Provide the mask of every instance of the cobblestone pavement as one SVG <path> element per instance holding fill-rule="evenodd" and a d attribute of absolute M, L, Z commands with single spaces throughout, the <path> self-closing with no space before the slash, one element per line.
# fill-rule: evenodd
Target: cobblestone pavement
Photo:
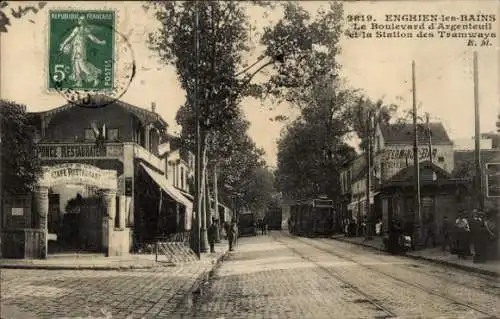
<path fill-rule="evenodd" d="M 213 267 L 207 263 L 195 263 L 182 266 L 140 270 L 118 271 L 62 270 L 6 269 L 1 269 L 1 305 L 7 313 L 6 318 L 21 318 L 22 313 L 27 318 L 173 318 L 178 317 L 175 313 L 177 304 L 182 303 L 184 296 L 190 289 L 200 274 Z"/>
<path fill-rule="evenodd" d="M 352 244 L 326 239 L 310 239 L 293 237 L 274 231 L 270 236 L 245 237 L 240 239 L 237 247 L 213 273 L 210 280 L 195 293 L 191 293 L 191 287 L 199 275 L 213 267 L 206 263 L 187 264 L 182 266 L 142 270 L 117 271 L 49 270 L 21 270 L 1 269 L 1 306 L 11 310 L 11 318 L 211 318 L 216 319 L 251 318 L 426 318 L 492 318 L 499 316 L 500 286 L 498 279 L 479 275 L 422 261 L 384 254 Z"/>
<path fill-rule="evenodd" d="M 490 278 L 403 257 L 382 254 L 359 246 L 327 239 L 300 239 L 275 232 L 270 236 L 242 238 L 236 250 L 230 254 L 205 287 L 202 294 L 185 313 L 184 318 L 330 318 L 493 318 L 500 315 L 499 306 L 500 285 L 496 278 Z"/>

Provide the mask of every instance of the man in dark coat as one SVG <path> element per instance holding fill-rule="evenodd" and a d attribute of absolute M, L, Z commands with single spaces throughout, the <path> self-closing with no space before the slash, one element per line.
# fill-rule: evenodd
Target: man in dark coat
<path fill-rule="evenodd" d="M 450 243 L 451 235 L 451 226 L 447 216 L 444 216 L 444 218 L 441 227 L 441 231 L 443 238 L 442 250 L 445 251 L 448 249 L 446 248 L 450 248 L 450 253 L 451 251 Z"/>
<path fill-rule="evenodd" d="M 233 251 L 233 247 L 235 243 L 237 235 L 237 226 L 236 221 L 233 220 L 230 225 L 227 235 L 228 235 L 229 249 L 231 251 Z"/>
<path fill-rule="evenodd" d="M 212 218 L 212 222 L 207 231 L 207 234 L 210 247 L 210 251 L 211 253 L 215 253 L 215 249 L 214 248 L 217 235 L 217 229 L 216 222 L 215 218 Z"/>
<path fill-rule="evenodd" d="M 401 223 L 399 219 L 395 218 L 394 217 L 391 221 L 389 228 L 388 249 L 390 253 L 395 254 L 399 253 L 400 252 L 399 239 L 401 235 L 402 231 Z"/>

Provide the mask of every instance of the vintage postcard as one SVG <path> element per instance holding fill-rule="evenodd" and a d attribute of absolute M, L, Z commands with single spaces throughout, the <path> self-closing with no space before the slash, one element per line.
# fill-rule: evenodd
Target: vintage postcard
<path fill-rule="evenodd" d="M 0 1 L 0 318 L 320 318 L 500 318 L 500 94 L 500 3 L 496 0 L 445 0 L 347 1 Z"/>

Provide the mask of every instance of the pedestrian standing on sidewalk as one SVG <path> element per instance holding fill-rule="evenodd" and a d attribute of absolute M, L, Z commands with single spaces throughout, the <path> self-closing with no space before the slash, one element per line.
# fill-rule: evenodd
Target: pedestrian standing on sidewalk
<path fill-rule="evenodd" d="M 491 210 L 486 213 L 485 222 L 488 240 L 487 247 L 487 258 L 490 260 L 497 260 L 499 256 L 498 245 L 498 232 L 497 221 L 498 217 L 496 211 Z"/>
<path fill-rule="evenodd" d="M 379 218 L 375 226 L 376 235 L 379 236 L 382 234 L 382 222 Z"/>
<path fill-rule="evenodd" d="M 236 240 L 237 234 L 237 226 L 235 221 L 233 220 L 228 230 L 228 234 L 229 250 L 232 251 Z"/>
<path fill-rule="evenodd" d="M 217 233 L 216 221 L 215 218 L 212 218 L 212 222 L 207 231 L 207 234 L 210 247 L 210 253 L 215 253 L 215 247 L 214 249 Z"/>
<path fill-rule="evenodd" d="M 436 245 L 435 236 L 435 230 L 434 219 L 432 214 L 429 214 L 426 220 L 426 226 L 425 224 L 426 232 L 426 236 L 424 244 L 424 247 L 427 248 L 428 241 L 431 240 L 432 246 L 434 249 Z"/>
<path fill-rule="evenodd" d="M 442 249 L 444 251 L 448 250 L 446 249 L 449 248 L 451 253 L 450 237 L 450 229 L 451 231 L 450 223 L 447 216 L 444 216 L 443 221 L 441 227 L 441 233 L 443 238 Z"/>
<path fill-rule="evenodd" d="M 457 254 L 460 259 L 466 259 L 470 252 L 469 235 L 470 237 L 470 227 L 467 219 L 463 211 L 458 214 L 459 215 L 455 222 L 456 233 L 457 239 Z"/>

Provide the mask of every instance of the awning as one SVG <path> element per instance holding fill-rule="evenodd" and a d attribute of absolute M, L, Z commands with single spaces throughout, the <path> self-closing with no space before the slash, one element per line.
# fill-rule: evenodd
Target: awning
<path fill-rule="evenodd" d="M 178 190 L 181 194 L 188 198 L 189 200 L 194 201 L 194 196 L 188 193 L 181 190 Z M 218 205 L 226 210 L 230 210 L 230 208 L 219 201 L 218 204 Z M 215 199 L 211 197 L 210 199 L 212 203 L 214 200 Z"/>
<path fill-rule="evenodd" d="M 188 193 L 181 190 L 179 190 L 179 192 L 191 201 L 194 201 L 194 196 Z"/>
<path fill-rule="evenodd" d="M 187 198 L 178 190 L 174 187 L 168 184 L 168 182 L 165 176 L 154 171 L 142 163 L 140 164 L 151 178 L 170 196 L 177 202 L 185 206 L 187 215 L 190 217 L 193 209 L 193 205 L 191 201 Z"/>

